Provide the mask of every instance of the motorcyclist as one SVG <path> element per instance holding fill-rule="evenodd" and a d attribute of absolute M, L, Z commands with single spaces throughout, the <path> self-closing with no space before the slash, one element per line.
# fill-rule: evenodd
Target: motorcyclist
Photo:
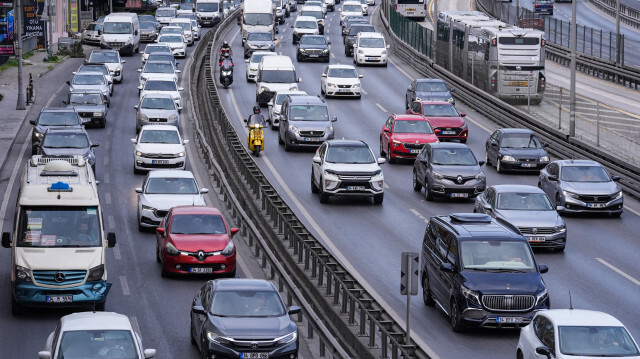
<path fill-rule="evenodd" d="M 266 127 L 266 121 L 264 117 L 260 112 L 260 107 L 258 106 L 254 106 L 253 109 L 253 113 L 247 120 L 247 125 L 250 129 L 253 125 L 258 124 L 262 126 L 262 127 Z"/>
<path fill-rule="evenodd" d="M 220 82 L 225 85 L 225 79 L 230 80 L 225 86 L 225 87 L 233 81 L 233 70 L 234 64 L 228 52 L 226 52 L 220 60 L 219 64 L 220 70 Z"/>
<path fill-rule="evenodd" d="M 233 54 L 233 52 L 228 42 L 228 41 L 225 40 L 219 50 L 219 57 L 221 62 L 224 56 L 224 55 L 228 53 L 231 57 Z"/>
<path fill-rule="evenodd" d="M 231 58 L 231 55 L 227 52 L 222 55 L 219 61 L 219 66 L 222 67 L 223 67 L 223 63 L 227 68 L 230 64 L 231 67 L 235 66 Z"/>

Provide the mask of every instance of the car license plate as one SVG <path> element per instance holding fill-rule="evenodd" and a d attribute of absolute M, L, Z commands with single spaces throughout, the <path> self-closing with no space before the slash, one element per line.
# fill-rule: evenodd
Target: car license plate
<path fill-rule="evenodd" d="M 348 186 L 345 188 L 349 191 L 361 191 L 365 190 L 365 186 Z"/>
<path fill-rule="evenodd" d="M 258 359 L 269 358 L 269 353 L 264 353 L 260 352 L 262 353 L 241 353 L 241 356 L 239 356 L 243 359 Z"/>
<path fill-rule="evenodd" d="M 321 138 L 315 137 L 317 138 L 304 138 L 304 141 L 307 142 L 321 142 L 322 140 L 322 138 Z"/>
<path fill-rule="evenodd" d="M 521 167 L 530 168 L 534 167 L 537 165 L 534 163 L 521 163 Z"/>
<path fill-rule="evenodd" d="M 605 208 L 606 206 L 606 204 L 604 203 L 587 203 L 587 207 L 590 208 Z"/>
<path fill-rule="evenodd" d="M 468 194 L 466 193 L 451 193 L 450 196 L 452 198 L 467 198 L 468 196 Z"/>
<path fill-rule="evenodd" d="M 46 298 L 46 302 L 51 303 L 70 303 L 73 301 L 73 297 L 70 295 L 68 296 L 47 296 Z"/>
<path fill-rule="evenodd" d="M 442 131 L 442 134 L 445 135 L 454 135 L 457 133 L 454 131 Z"/>
<path fill-rule="evenodd" d="M 497 323 L 504 323 L 508 324 L 517 323 L 523 323 L 523 318 L 521 317 L 497 317 L 496 320 Z"/>
<path fill-rule="evenodd" d="M 528 82 L 526 81 L 510 81 L 509 84 L 509 86 L 527 86 L 528 84 Z"/>
<path fill-rule="evenodd" d="M 213 272 L 213 268 L 207 267 L 194 267 L 190 268 L 190 273 L 199 274 L 209 274 Z"/>
<path fill-rule="evenodd" d="M 408 12 L 412 12 L 417 10 L 413 8 L 412 8 L 407 8 L 406 11 Z"/>
<path fill-rule="evenodd" d="M 320 55 L 314 54 L 310 54 L 309 57 L 314 58 L 318 57 Z"/>
<path fill-rule="evenodd" d="M 418 149 L 413 149 L 415 150 L 410 150 L 410 153 L 413 154 L 418 154 L 422 151 Z"/>
<path fill-rule="evenodd" d="M 545 242 L 546 238 L 547 237 L 541 236 L 526 236 L 526 239 L 530 242 Z"/>
<path fill-rule="evenodd" d="M 167 160 L 152 160 L 152 164 L 167 164 L 170 162 Z"/>

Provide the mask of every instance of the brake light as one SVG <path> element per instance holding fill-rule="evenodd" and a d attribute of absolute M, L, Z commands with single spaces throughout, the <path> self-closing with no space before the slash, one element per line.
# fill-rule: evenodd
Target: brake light
<path fill-rule="evenodd" d="M 550 7 L 553 8 L 553 4 L 551 4 Z"/>
<path fill-rule="evenodd" d="M 398 11 L 397 10 L 397 4 L 394 4 L 394 10 Z"/>
<path fill-rule="evenodd" d="M 493 46 L 496 46 L 497 44 L 497 39 L 495 38 L 493 38 L 491 42 L 492 47 Z"/>
<path fill-rule="evenodd" d="M 541 73 L 539 74 L 538 89 L 538 93 L 540 93 L 544 92 L 545 88 L 546 80 L 543 74 Z"/>
<path fill-rule="evenodd" d="M 545 46 L 546 42 L 545 39 L 542 39 L 541 44 L 541 46 Z"/>
<path fill-rule="evenodd" d="M 491 91 L 493 92 L 497 92 L 497 72 L 495 72 L 491 77 L 490 82 L 491 80 Z"/>

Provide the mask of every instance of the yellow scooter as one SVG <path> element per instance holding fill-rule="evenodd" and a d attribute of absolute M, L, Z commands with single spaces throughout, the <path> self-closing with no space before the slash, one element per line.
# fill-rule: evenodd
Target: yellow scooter
<path fill-rule="evenodd" d="M 256 157 L 258 157 L 261 151 L 264 150 L 264 135 L 263 126 L 259 124 L 254 124 L 249 127 L 249 133 L 247 141 L 248 141 L 249 150 L 253 152 Z"/>

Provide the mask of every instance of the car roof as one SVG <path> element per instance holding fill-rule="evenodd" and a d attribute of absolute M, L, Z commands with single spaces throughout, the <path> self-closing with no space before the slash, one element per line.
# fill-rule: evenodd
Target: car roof
<path fill-rule="evenodd" d="M 457 149 L 461 149 L 463 148 L 471 150 L 470 149 L 466 144 L 453 142 L 436 142 L 432 143 L 425 144 L 428 145 L 432 148 L 440 148 Z"/>
<path fill-rule="evenodd" d="M 253 53 L 252 51 L 252 56 L 257 54 L 260 55 L 267 56 L 271 56 L 278 55 L 277 53 L 270 51 L 254 51 Z"/>
<path fill-rule="evenodd" d="M 151 129 L 155 130 L 168 131 L 179 132 L 179 130 L 176 126 L 170 125 L 143 125 L 141 128 L 140 132 L 147 130 L 151 130 Z"/>
<path fill-rule="evenodd" d="M 170 48 L 169 45 L 156 43 L 151 43 L 153 44 L 148 44 L 145 48 L 145 50 L 150 47 L 161 47 Z"/>
<path fill-rule="evenodd" d="M 86 93 L 103 95 L 102 91 L 98 89 L 74 89 L 68 93 L 72 94 L 85 93 Z"/>
<path fill-rule="evenodd" d="M 322 99 L 316 96 L 306 95 L 308 96 L 298 96 L 290 97 L 289 99 L 289 103 L 293 105 L 308 104 L 325 105 L 326 107 L 326 102 Z"/>
<path fill-rule="evenodd" d="M 332 68 L 349 69 L 355 69 L 355 67 L 351 65 L 343 64 L 333 64 L 326 66 L 331 69 Z"/>
<path fill-rule="evenodd" d="M 544 194 L 545 192 L 541 189 L 535 186 L 526 185 L 506 184 L 502 184 L 496 185 L 491 186 L 499 193 L 506 192 L 520 192 L 535 193 L 539 193 Z"/>
<path fill-rule="evenodd" d="M 105 49 L 101 49 L 99 50 L 93 50 L 91 54 L 96 53 L 114 53 L 118 54 L 118 52 L 117 50 Z"/>
<path fill-rule="evenodd" d="M 412 120 L 429 121 L 425 116 L 416 114 L 395 114 L 394 118 L 398 121 L 407 120 Z"/>
<path fill-rule="evenodd" d="M 276 91 L 275 95 L 282 95 L 297 94 L 306 95 L 306 92 L 301 90 L 286 90 L 282 91 Z"/>
<path fill-rule="evenodd" d="M 92 71 L 81 71 L 83 72 L 78 72 L 73 76 L 80 75 L 94 75 L 105 76 L 104 73 L 100 72 Z"/>
<path fill-rule="evenodd" d="M 574 166 L 585 165 L 589 165 L 602 166 L 599 162 L 591 160 L 556 160 L 558 161 L 554 161 L 554 163 L 557 163 L 561 166 L 569 166 L 576 165 Z"/>
<path fill-rule="evenodd" d="M 316 11 L 322 11 L 322 7 L 320 6 L 303 6 L 303 10 Z"/>
<path fill-rule="evenodd" d="M 112 312 L 79 312 L 63 316 L 60 320 L 61 326 L 65 331 L 82 330 L 132 330 L 132 327 L 128 317 L 124 315 Z"/>
<path fill-rule="evenodd" d="M 173 62 L 169 61 L 156 60 L 154 61 L 147 61 L 145 64 L 146 67 L 146 64 L 172 64 L 173 66 Z"/>
<path fill-rule="evenodd" d="M 195 179 L 195 178 L 192 172 L 188 170 L 155 170 L 149 172 L 148 175 L 149 178 L 162 178 L 166 177 L 179 178 L 191 178 Z"/>
<path fill-rule="evenodd" d="M 578 309 L 551 309 L 539 312 L 539 313 L 551 318 L 556 326 L 624 326 L 620 321 L 611 315 L 603 312 L 597 311 Z"/>
<path fill-rule="evenodd" d="M 305 34 L 301 37 L 304 38 L 320 38 L 327 39 L 324 36 L 324 35 L 307 34 Z"/>
<path fill-rule="evenodd" d="M 79 134 L 77 133 L 86 134 L 88 137 L 88 134 L 84 128 L 71 127 L 69 128 L 58 128 L 54 127 L 46 130 L 46 133 L 60 133 Z"/>
<path fill-rule="evenodd" d="M 232 279 L 218 279 L 211 281 L 214 291 L 277 291 L 271 282 L 264 280 L 258 279 L 254 279 L 234 278 Z"/>
<path fill-rule="evenodd" d="M 384 38 L 384 37 L 381 33 L 375 32 L 361 32 L 357 35 L 360 37 L 364 37 L 379 38 Z"/>
<path fill-rule="evenodd" d="M 532 130 L 524 128 L 502 128 L 498 130 L 504 133 L 521 133 L 534 134 L 534 132 Z"/>
<path fill-rule="evenodd" d="M 472 240 L 476 239 L 491 240 L 521 240 L 526 243 L 526 239 L 518 232 L 516 228 L 506 222 L 499 222 L 491 218 L 489 215 L 476 213 L 454 213 L 444 216 L 436 216 L 431 218 L 437 220 L 449 228 L 456 235 L 459 240 Z"/>
<path fill-rule="evenodd" d="M 222 215 L 219 209 L 213 207 L 205 206 L 183 205 L 185 206 L 178 206 L 172 207 L 172 214 L 203 214 Z"/>
<path fill-rule="evenodd" d="M 360 5 L 360 2 L 358 1 L 348 0 L 350 1 L 345 1 L 343 5 Z"/>
<path fill-rule="evenodd" d="M 326 141 L 328 146 L 331 147 L 364 147 L 368 148 L 368 145 L 362 140 L 337 139 L 332 139 L 334 140 L 330 140 Z"/>

